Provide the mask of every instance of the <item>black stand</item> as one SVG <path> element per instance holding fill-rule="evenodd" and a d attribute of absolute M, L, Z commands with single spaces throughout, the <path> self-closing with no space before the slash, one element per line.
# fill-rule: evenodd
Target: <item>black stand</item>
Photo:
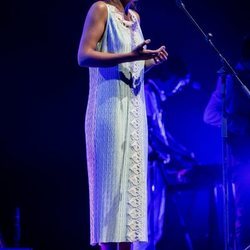
<path fill-rule="evenodd" d="M 224 240 L 224 247 L 226 250 L 229 249 L 233 249 L 230 243 L 230 227 L 229 222 L 230 224 L 229 211 L 229 185 L 231 188 L 231 180 L 229 180 L 229 161 L 228 156 L 229 158 L 227 139 L 228 141 L 227 126 L 226 107 L 225 103 L 226 93 L 226 72 L 224 68 L 224 66 L 219 74 L 220 73 L 221 74 L 222 88 L 222 117 L 221 126 L 222 148 L 222 172 L 223 196 L 223 218 Z"/>
<path fill-rule="evenodd" d="M 224 219 L 223 217 L 224 240 L 224 249 L 229 250 L 233 249 L 230 243 L 229 216 L 229 177 L 228 179 L 229 171 L 229 159 L 227 137 L 227 126 L 226 109 L 225 105 L 226 87 L 226 71 L 231 74 L 235 77 L 242 88 L 245 94 L 250 98 L 250 92 L 249 90 L 240 79 L 234 69 L 220 52 L 217 48 L 212 41 L 212 37 L 213 37 L 211 33 L 206 34 L 192 16 L 187 10 L 185 6 L 181 0 L 176 0 L 176 5 L 184 11 L 184 12 L 193 23 L 200 32 L 205 39 L 215 51 L 221 60 L 222 64 L 223 64 L 224 72 L 221 72 L 222 76 L 223 89 L 222 94 L 222 122 L 221 126 L 222 134 L 222 171 L 223 193 L 223 213 Z"/>

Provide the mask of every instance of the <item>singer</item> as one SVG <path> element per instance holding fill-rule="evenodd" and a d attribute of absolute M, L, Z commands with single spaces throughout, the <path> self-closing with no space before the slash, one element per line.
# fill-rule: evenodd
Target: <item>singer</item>
<path fill-rule="evenodd" d="M 86 17 L 78 52 L 78 62 L 80 66 L 89 67 L 89 74 L 90 78 L 88 103 L 85 120 L 85 125 L 87 156 L 90 202 L 90 241 L 91 245 L 99 244 L 102 250 L 116 250 L 119 246 L 119 250 L 129 250 L 133 242 L 147 242 L 147 147 L 147 128 L 144 89 L 144 68 L 148 69 L 167 60 L 168 55 L 164 46 L 152 51 L 146 48 L 151 40 L 144 40 L 140 26 L 140 17 L 134 9 L 135 5 L 132 0 L 109 0 L 95 2 L 91 7 Z"/>

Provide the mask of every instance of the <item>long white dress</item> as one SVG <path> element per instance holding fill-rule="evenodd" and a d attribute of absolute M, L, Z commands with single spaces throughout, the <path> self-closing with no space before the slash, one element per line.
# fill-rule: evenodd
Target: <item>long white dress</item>
<path fill-rule="evenodd" d="M 144 60 L 130 63 L 122 63 L 115 67 L 101 68 L 90 68 L 90 83 L 89 96 L 85 124 L 90 202 L 90 244 L 110 242 L 126 242 L 147 241 L 147 187 L 146 183 L 147 175 L 147 144 L 148 138 L 144 91 Z M 116 7 L 107 4 L 108 16 L 105 30 L 102 40 L 98 43 L 97 50 L 104 52 L 117 53 L 130 52 L 144 40 L 138 20 L 134 12 L 129 10 L 133 21 L 126 21 Z"/>

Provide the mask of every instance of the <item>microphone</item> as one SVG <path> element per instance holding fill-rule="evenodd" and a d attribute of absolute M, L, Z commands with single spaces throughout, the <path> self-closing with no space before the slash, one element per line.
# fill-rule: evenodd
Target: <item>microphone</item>
<path fill-rule="evenodd" d="M 189 84 L 191 79 L 189 78 L 191 78 L 190 74 L 187 74 L 185 78 L 179 80 L 179 81 L 175 87 L 172 91 L 172 94 L 175 94 L 183 89 L 183 87 L 188 85 Z"/>
<path fill-rule="evenodd" d="M 174 94 L 182 90 L 182 88 L 188 84 L 189 84 L 189 81 L 185 80 L 180 80 L 176 86 L 172 91 L 172 94 Z"/>
<path fill-rule="evenodd" d="M 201 89 L 201 84 L 199 82 L 191 81 L 191 75 L 189 74 L 187 74 L 185 78 L 180 79 L 174 89 L 171 91 L 172 95 L 177 93 L 183 90 L 183 88 L 189 85 L 191 86 L 191 88 L 197 91 L 200 91 Z"/>
<path fill-rule="evenodd" d="M 184 3 L 180 0 L 176 0 L 176 3 L 177 7 L 181 8 L 185 8 L 185 7 Z"/>

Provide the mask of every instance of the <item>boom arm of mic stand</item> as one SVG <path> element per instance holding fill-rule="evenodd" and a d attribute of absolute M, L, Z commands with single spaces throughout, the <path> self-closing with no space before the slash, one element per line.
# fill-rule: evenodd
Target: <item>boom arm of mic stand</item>
<path fill-rule="evenodd" d="M 236 72 L 225 57 L 222 54 L 215 45 L 212 40 L 213 35 L 210 33 L 206 34 L 195 20 L 188 10 L 186 8 L 184 4 L 181 0 L 176 0 L 176 3 L 178 7 L 184 11 L 184 12 L 188 17 L 194 24 L 201 33 L 207 42 L 208 41 L 211 46 L 217 53 L 220 58 L 220 59 L 223 64 L 223 66 L 226 66 L 228 70 L 228 72 L 231 72 L 237 80 L 243 90 L 249 99 L 250 97 L 250 91 L 246 86 L 241 80 Z"/>

